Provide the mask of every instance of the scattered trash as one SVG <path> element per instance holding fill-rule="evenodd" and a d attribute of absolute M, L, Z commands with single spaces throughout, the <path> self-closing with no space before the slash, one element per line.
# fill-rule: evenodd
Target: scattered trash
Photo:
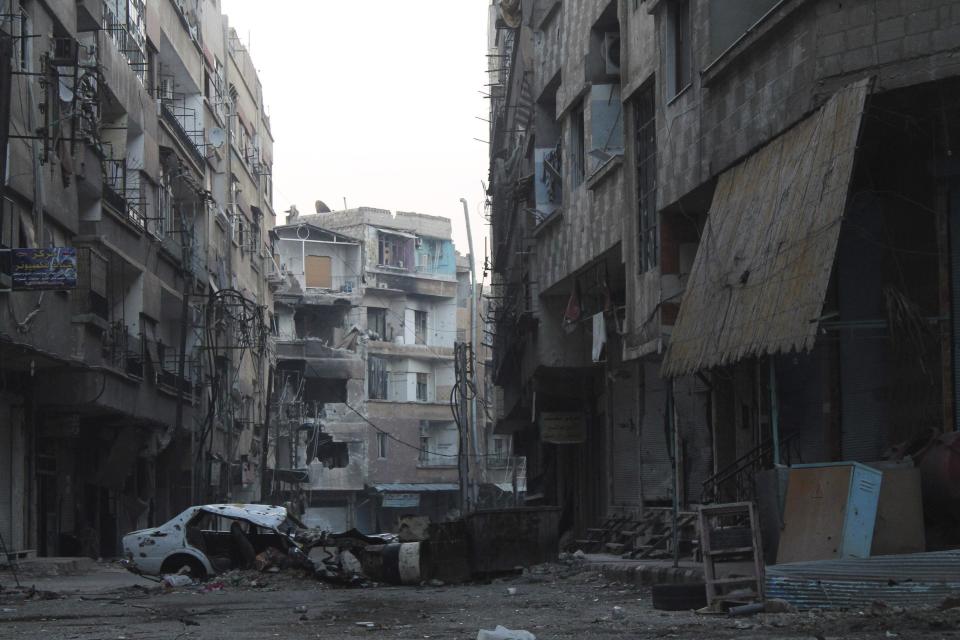
<path fill-rule="evenodd" d="M 617 620 L 625 618 L 625 611 L 622 607 L 618 606 L 614 606 L 612 611 L 612 615 L 613 619 Z"/>
<path fill-rule="evenodd" d="M 430 586 L 435 587 L 440 587 L 445 586 L 445 582 L 441 580 L 435 578 L 430 580 L 426 583 Z"/>
<path fill-rule="evenodd" d="M 373 628 L 377 625 L 373 622 L 367 621 L 363 621 L 361 622 L 355 622 L 355 625 L 358 626 L 369 628 Z"/>
<path fill-rule="evenodd" d="M 481 629 L 478 633 L 477 640 L 536 640 L 535 635 L 525 630 L 511 630 L 499 625 L 493 630 L 487 630 Z"/>
<path fill-rule="evenodd" d="M 581 560 L 586 558 L 586 555 L 582 550 L 578 549 L 572 555 L 573 558 L 577 560 Z"/>
<path fill-rule="evenodd" d="M 508 587 L 506 591 L 507 591 L 507 594 L 511 596 L 516 595 L 517 591 L 516 587 Z"/>
<path fill-rule="evenodd" d="M 169 574 L 162 577 L 162 584 L 168 588 L 175 588 L 189 586 L 195 583 L 190 576 L 182 574 Z"/>
<path fill-rule="evenodd" d="M 308 608 L 304 605 L 299 605 L 294 608 L 294 612 L 297 613 L 306 613 Z"/>

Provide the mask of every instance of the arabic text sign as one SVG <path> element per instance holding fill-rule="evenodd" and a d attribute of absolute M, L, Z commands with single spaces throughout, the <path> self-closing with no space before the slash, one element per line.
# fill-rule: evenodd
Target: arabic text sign
<path fill-rule="evenodd" d="M 382 496 L 382 506 L 392 508 L 405 508 L 418 507 L 420 500 L 420 494 L 416 493 L 387 493 Z"/>
<path fill-rule="evenodd" d="M 53 289 L 60 290 L 75 289 L 77 282 L 77 256 L 75 247 L 49 247 L 45 248 L 21 248 L 12 250 L 12 289 L 17 290 L 36 290 Z"/>
<path fill-rule="evenodd" d="M 581 443 L 586 440 L 586 427 L 583 412 L 542 412 L 540 416 L 541 441 L 557 444 L 572 444 Z"/>

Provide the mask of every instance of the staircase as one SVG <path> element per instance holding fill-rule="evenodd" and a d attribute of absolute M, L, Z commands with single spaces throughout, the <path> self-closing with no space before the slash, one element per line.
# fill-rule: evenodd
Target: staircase
<path fill-rule="evenodd" d="M 767 439 L 704 481 L 701 496 L 701 504 L 708 504 L 723 501 L 743 502 L 753 500 L 756 494 L 755 475 L 760 471 L 773 468 L 774 460 L 772 439 Z M 799 460 L 798 431 L 784 435 L 780 443 L 780 459 L 783 464 L 789 465 Z"/>

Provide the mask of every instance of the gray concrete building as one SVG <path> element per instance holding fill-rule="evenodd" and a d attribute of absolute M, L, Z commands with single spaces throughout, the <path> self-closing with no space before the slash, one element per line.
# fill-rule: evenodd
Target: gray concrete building
<path fill-rule="evenodd" d="M 449 403 L 454 380 L 454 344 L 457 339 L 458 281 L 449 219 L 421 214 L 362 208 L 303 215 L 292 212 L 286 224 L 273 230 L 275 263 L 281 275 L 274 294 L 277 349 L 277 453 L 274 492 L 284 500 L 299 500 L 305 522 L 336 531 L 354 527 L 370 532 L 394 530 L 399 515 L 422 514 L 439 521 L 458 508 L 458 432 Z"/>
<path fill-rule="evenodd" d="M 503 388 L 504 406 L 496 430 L 513 434 L 515 450 L 528 458 L 528 499 L 563 506 L 563 526 L 577 537 L 612 513 L 636 514 L 678 499 L 682 505 L 756 497 L 755 473 L 784 462 L 875 461 L 894 445 L 954 431 L 957 419 L 955 229 L 957 179 L 952 147 L 960 122 L 957 103 L 960 9 L 955 2 L 768 0 L 732 3 L 719 0 L 536 0 L 491 4 L 491 112 L 490 181 L 495 309 L 494 380 Z"/>
<path fill-rule="evenodd" d="M 8 548 L 46 555 L 115 556 L 122 533 L 162 522 L 193 503 L 258 498 L 262 424 L 271 354 L 266 328 L 272 303 L 265 275 L 265 234 L 275 221 L 271 201 L 272 137 L 260 84 L 248 54 L 215 1 L 122 0 L 71 2 L 23 1 L 7 3 L 0 24 L 4 44 L 2 104 L 9 111 L 0 234 L 0 528 Z"/>

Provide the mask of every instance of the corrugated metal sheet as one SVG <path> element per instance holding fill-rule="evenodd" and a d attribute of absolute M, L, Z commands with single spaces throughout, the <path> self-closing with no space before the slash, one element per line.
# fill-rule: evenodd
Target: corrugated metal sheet
<path fill-rule="evenodd" d="M 766 569 L 766 593 L 768 598 L 781 598 L 802 609 L 817 608 L 853 608 L 867 606 L 877 600 L 893 605 L 938 604 L 944 597 L 960 592 L 960 551 L 939 552 L 885 556 L 857 559 L 795 563 L 771 566 Z"/>
<path fill-rule="evenodd" d="M 836 250 L 869 80 L 863 80 L 836 93 L 822 108 L 720 176 L 706 224 L 664 362 L 663 373 L 671 377 L 757 355 L 809 350 L 813 346 Z"/>

